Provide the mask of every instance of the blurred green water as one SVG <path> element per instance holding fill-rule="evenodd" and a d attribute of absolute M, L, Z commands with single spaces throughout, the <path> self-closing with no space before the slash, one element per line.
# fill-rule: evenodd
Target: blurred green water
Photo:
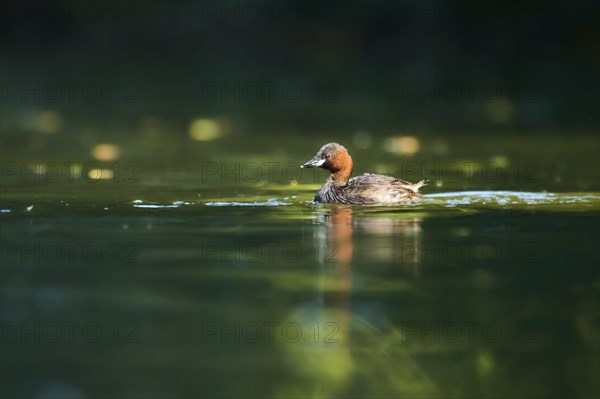
<path fill-rule="evenodd" d="M 315 185 L 262 185 L 254 192 L 232 184 L 199 186 L 190 175 L 187 185 L 117 184 L 110 181 L 21 185 L 3 189 L 2 201 L 2 394 L 25 397 L 331 397 L 594 397 L 597 393 L 600 279 L 598 274 L 600 193 L 465 192 L 428 195 L 423 204 L 399 208 L 330 207 L 310 204 Z"/>
<path fill-rule="evenodd" d="M 383 397 L 594 397 L 598 395 L 599 347 L 599 213 L 598 138 L 588 133 L 541 137 L 504 133 L 485 139 L 476 134 L 377 137 L 359 133 L 322 135 L 346 145 L 355 159 L 355 175 L 368 171 L 392 174 L 412 181 L 427 178 L 424 203 L 397 208 L 320 206 L 310 202 L 327 175 L 324 170 L 299 170 L 298 164 L 310 158 L 322 142 L 284 133 L 277 141 L 258 135 L 254 140 L 234 135 L 205 142 L 133 133 L 129 137 L 106 137 L 102 142 L 75 142 L 60 135 L 42 136 L 44 150 L 31 150 L 32 141 L 11 135 L 3 136 L 4 151 L 0 205 L 1 230 L 2 394 L 11 397 L 274 397 L 278 398 Z M 98 147 L 113 157 L 105 160 Z"/>
<path fill-rule="evenodd" d="M 595 398 L 599 396 L 599 277 L 600 143 L 596 116 L 598 107 L 597 4 L 593 2 L 498 3 L 390 2 L 223 2 L 223 9 L 210 2 L 25 2 L 2 2 L 0 142 L 0 396 L 24 398 L 326 398 L 345 397 L 394 398 Z M 297 168 L 329 140 L 346 145 L 355 160 L 355 171 L 391 174 L 411 181 L 429 179 L 424 204 L 399 208 L 326 207 L 309 203 L 328 173 Z M 294 100 L 281 95 L 288 84 L 301 89 L 302 95 Z M 276 95 L 271 99 L 263 89 L 275 85 Z"/>

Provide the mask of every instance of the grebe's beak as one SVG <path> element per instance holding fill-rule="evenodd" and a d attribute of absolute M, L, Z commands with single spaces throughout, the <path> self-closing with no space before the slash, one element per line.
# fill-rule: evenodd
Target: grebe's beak
<path fill-rule="evenodd" d="M 320 159 L 315 156 L 314 158 L 304 164 L 299 167 L 304 168 L 311 168 L 318 167 L 322 166 L 325 162 L 327 160 L 320 158 L 322 159 Z"/>

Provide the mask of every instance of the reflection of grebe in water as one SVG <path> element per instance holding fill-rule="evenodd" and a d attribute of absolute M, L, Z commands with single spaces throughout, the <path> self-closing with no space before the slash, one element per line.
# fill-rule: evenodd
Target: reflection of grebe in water
<path fill-rule="evenodd" d="M 338 290 L 336 290 L 331 302 L 334 302 L 335 306 L 348 309 L 351 297 L 352 285 L 352 268 L 351 264 L 353 255 L 353 244 L 352 210 L 350 206 L 340 206 L 332 210 L 325 215 L 327 244 L 326 242 L 327 247 L 331 248 L 328 258 L 324 260 L 330 271 L 337 273 L 336 277 Z"/>
<path fill-rule="evenodd" d="M 436 392 L 433 384 L 402 344 L 402 336 L 394 327 L 390 327 L 385 302 L 361 300 L 361 295 L 353 299 L 353 290 L 374 289 L 381 291 L 377 282 L 369 283 L 370 287 L 354 287 L 352 263 L 354 256 L 371 258 L 375 252 L 408 241 L 412 245 L 420 238 L 421 228 L 419 219 L 400 219 L 370 215 L 353 218 L 353 208 L 348 205 L 336 205 L 317 216 L 317 222 L 324 228 L 316 230 L 318 241 L 314 244 L 321 249 L 329 248 L 322 253 L 318 280 L 319 303 L 305 303 L 293 316 L 321 329 L 320 342 L 314 341 L 312 333 L 300 345 L 294 344 L 286 347 L 294 372 L 301 382 L 292 387 L 287 386 L 278 392 L 282 396 L 316 397 L 329 398 L 355 395 L 355 381 L 371 381 L 360 389 L 363 396 L 416 397 L 432 397 Z M 360 248 L 372 248 L 367 254 L 355 252 L 355 245 L 358 234 L 361 241 Z M 363 240 L 379 242 L 386 239 L 381 249 L 365 246 Z M 394 290 L 393 286 L 385 285 L 384 290 Z M 410 261 L 402 264 L 417 266 Z M 362 267 L 367 268 L 372 265 L 367 262 Z M 389 259 L 384 257 L 383 262 L 389 264 Z"/>
<path fill-rule="evenodd" d="M 348 205 L 339 205 L 326 211 L 322 220 L 326 226 L 326 244 L 331 250 L 328 257 L 324 255 L 325 264 L 331 258 L 338 262 L 335 267 L 339 271 L 343 269 L 352 269 L 350 264 L 353 254 L 353 232 L 361 234 L 360 240 L 364 243 L 373 240 L 373 245 L 363 245 L 360 256 L 365 256 L 372 260 L 383 262 L 394 263 L 415 277 L 419 276 L 420 257 L 421 223 L 421 218 L 403 218 L 384 216 L 380 216 L 376 214 L 353 218 L 352 207 Z M 364 252 L 366 247 L 369 252 Z"/>
<path fill-rule="evenodd" d="M 420 218 L 413 218 L 405 219 L 385 217 L 366 217 L 356 221 L 360 231 L 366 233 L 369 240 L 373 240 L 373 245 L 377 247 L 369 252 L 368 256 L 371 259 L 395 264 L 405 272 L 414 277 L 419 277 L 420 273 L 421 259 L 421 235 L 422 231 Z"/>

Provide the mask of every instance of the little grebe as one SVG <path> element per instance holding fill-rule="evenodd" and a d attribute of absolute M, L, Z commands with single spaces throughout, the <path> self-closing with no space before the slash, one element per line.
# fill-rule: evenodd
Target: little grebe
<path fill-rule="evenodd" d="M 419 188 L 427 184 L 422 180 L 415 184 L 389 176 L 366 173 L 361 176 L 350 178 L 353 168 L 353 162 L 346 148 L 336 143 L 328 143 L 323 146 L 312 159 L 301 166 L 301 168 L 310 168 L 319 167 L 329 170 L 331 174 L 327 181 L 317 193 L 314 199 L 315 202 L 345 204 L 378 205 L 395 205 L 422 200 L 422 196 L 418 192 Z"/>

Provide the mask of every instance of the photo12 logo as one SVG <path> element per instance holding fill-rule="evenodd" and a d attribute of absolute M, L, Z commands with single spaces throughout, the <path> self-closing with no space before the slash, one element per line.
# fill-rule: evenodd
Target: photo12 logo
<path fill-rule="evenodd" d="M 414 244 L 409 242 L 402 243 L 401 257 L 403 262 L 410 262 L 423 263 L 428 262 L 450 264 L 479 263 L 488 263 L 495 264 L 502 261 L 517 264 L 530 264 L 540 262 L 541 248 L 538 242 L 526 242 L 500 243 L 471 240 L 464 241 L 453 241 L 447 242 Z"/>
<path fill-rule="evenodd" d="M 410 321 L 400 323 L 400 331 L 402 335 L 402 342 L 418 342 L 422 344 L 445 343 L 456 343 L 461 342 L 472 344 L 480 342 L 485 343 L 497 343 L 501 341 L 506 341 L 518 344 L 533 344 L 541 342 L 542 336 L 542 330 L 540 324 L 534 321 L 529 321 L 517 322 L 510 324 L 505 324 L 497 322 L 477 322 L 473 321 L 463 322 L 456 321 L 440 322 L 414 322 Z"/>
<path fill-rule="evenodd" d="M 139 244 L 135 242 L 115 242 L 109 243 L 89 241 L 80 242 L 76 241 L 67 241 L 63 242 L 53 241 L 36 241 L 32 242 L 2 241 L 0 245 L 0 259 L 3 264 L 15 263 L 24 264 L 52 264 L 56 263 L 79 264 L 94 264 L 103 261 L 108 261 L 114 263 L 136 263 L 139 250 Z"/>
<path fill-rule="evenodd" d="M 400 99 L 403 104 L 412 103 L 424 104 L 447 103 L 495 103 L 505 99 L 509 99 L 513 102 L 528 103 L 539 103 L 542 97 L 540 87 L 534 84 L 518 86 L 511 86 L 497 82 L 479 82 L 471 81 L 463 82 L 459 81 L 445 82 L 433 82 L 403 81 L 400 85 Z"/>
<path fill-rule="evenodd" d="M 260 163 L 256 162 L 221 162 L 207 161 L 200 164 L 199 172 L 202 183 L 213 182 L 217 182 L 224 183 L 229 182 L 254 184 L 259 182 L 280 183 L 293 183 L 309 176 L 313 183 L 318 183 L 322 181 L 317 168 L 306 169 L 300 168 L 299 163 L 289 162 L 283 163 L 275 161 L 268 161 Z"/>
<path fill-rule="evenodd" d="M 138 163 L 132 162 L 114 162 L 108 165 L 102 164 L 98 162 L 88 162 L 84 163 L 74 162 L 30 162 L 26 161 L 14 162 L 9 162 L 0 163 L 0 183 L 4 184 L 17 183 L 23 184 L 28 183 L 52 183 L 61 182 L 74 183 L 78 182 L 95 183 L 99 181 L 110 181 L 114 183 L 139 183 L 137 176 L 139 169 Z"/>
<path fill-rule="evenodd" d="M 233 243 L 229 241 L 202 241 L 199 246 L 201 250 L 201 262 L 240 263 L 281 264 L 284 263 L 296 263 L 302 261 L 312 262 L 333 263 L 337 262 L 336 255 L 339 249 L 337 244 L 332 242 L 324 243 L 315 242 L 304 245 L 300 245 L 296 242 L 270 243 Z"/>
<path fill-rule="evenodd" d="M 325 322 L 317 322 L 310 324 L 302 324 L 294 321 L 280 322 L 249 322 L 244 323 L 236 322 L 201 322 L 200 341 L 203 343 L 219 343 L 223 344 L 234 343 L 297 343 L 303 339 L 311 341 L 316 344 L 328 344 L 339 343 L 339 339 L 335 336 L 339 333 L 339 327 L 336 323 L 331 321 Z"/>
<path fill-rule="evenodd" d="M 202 24 L 216 23 L 221 24 L 263 24 L 276 23 L 295 24 L 299 23 L 328 24 L 338 23 L 341 19 L 342 3 L 338 1 L 265 1 L 229 0 L 225 1 L 209 0 L 202 0 L 197 3 L 200 8 L 198 21 Z"/>
<path fill-rule="evenodd" d="M 507 181 L 513 183 L 533 184 L 538 182 L 540 178 L 539 175 L 542 171 L 540 165 L 534 162 L 512 162 L 508 159 L 504 157 L 497 157 L 500 158 L 490 161 L 471 161 L 449 162 L 402 162 L 399 174 L 403 176 L 407 179 L 419 179 L 424 178 L 433 182 L 444 184 L 453 183 L 463 183 L 474 184 L 478 182 L 495 183 Z"/>
<path fill-rule="evenodd" d="M 213 103 L 224 104 L 292 104 L 303 102 L 311 102 L 317 104 L 339 103 L 340 86 L 337 82 L 327 81 L 310 83 L 289 81 L 280 82 L 276 81 L 203 81 L 200 87 L 200 98 L 202 103 L 207 104 Z"/>
<path fill-rule="evenodd" d="M 140 102 L 140 86 L 135 82 L 113 82 L 108 84 L 92 81 L 81 82 L 77 81 L 49 81 L 45 82 L 1 81 L 0 86 L 0 103 L 7 104 L 96 104 L 102 101 L 117 104 L 132 104 Z"/>
<path fill-rule="evenodd" d="M 390 11 L 400 23 L 416 23 L 427 26 L 439 24 L 446 26 L 450 23 L 459 24 L 466 24 L 476 22 L 484 22 L 490 24 L 502 21 L 510 22 L 516 24 L 522 21 L 531 21 L 531 17 L 536 15 L 525 2 L 477 2 L 473 1 L 457 2 L 436 1 L 430 2 L 424 2 L 416 0 L 398 0 L 390 3 Z"/>
<path fill-rule="evenodd" d="M 117 322 L 101 323 L 93 321 L 82 322 L 78 321 L 38 321 L 6 322 L 2 321 L 0 325 L 0 340 L 2 344 L 84 344 L 105 343 L 123 344 L 140 343 L 138 323 L 129 321 L 125 322 Z"/>
<path fill-rule="evenodd" d="M 40 22 L 62 24 L 98 24 L 102 23 L 119 24 L 130 24 L 138 22 L 141 10 L 141 2 L 124 0 L 116 1 L 88 0 L 70 0 L 55 2 L 20 0 L 3 0 L 3 12 L 7 18 L 23 24 Z"/>

